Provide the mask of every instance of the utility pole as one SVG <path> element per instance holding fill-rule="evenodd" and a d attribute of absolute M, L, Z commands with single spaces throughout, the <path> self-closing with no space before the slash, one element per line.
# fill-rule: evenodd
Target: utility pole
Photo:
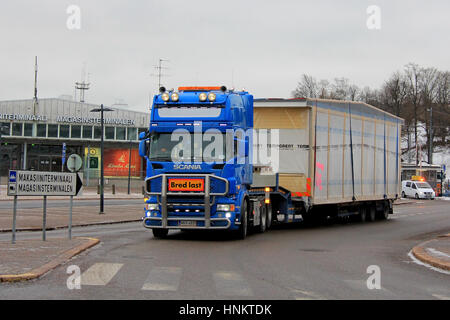
<path fill-rule="evenodd" d="M 37 56 L 35 56 L 35 70 L 34 83 L 34 87 L 33 104 L 33 115 L 36 115 L 36 109 L 38 105 L 37 88 L 37 79 L 38 69 Z"/>
<path fill-rule="evenodd" d="M 428 108 L 427 111 L 430 111 L 430 122 L 429 139 L 429 150 L 428 163 L 431 165 L 433 162 L 433 153 L 432 155 L 433 147 L 433 139 L 432 114 L 433 109 L 431 106 L 429 110 Z"/>

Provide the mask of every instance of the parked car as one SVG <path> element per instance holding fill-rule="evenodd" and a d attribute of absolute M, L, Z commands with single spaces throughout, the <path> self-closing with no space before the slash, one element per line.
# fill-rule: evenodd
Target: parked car
<path fill-rule="evenodd" d="M 429 199 L 434 200 L 435 196 L 435 193 L 431 186 L 426 182 L 425 181 L 421 181 L 405 180 L 406 181 L 402 181 L 402 196 L 403 198 L 412 197 L 418 199 Z"/>

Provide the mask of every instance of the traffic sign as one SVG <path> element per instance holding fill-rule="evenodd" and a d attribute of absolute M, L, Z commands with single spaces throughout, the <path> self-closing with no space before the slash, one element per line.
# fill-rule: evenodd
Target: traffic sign
<path fill-rule="evenodd" d="M 80 170 L 83 162 L 81 157 L 80 156 L 76 154 L 71 154 L 73 155 L 70 155 L 67 161 L 67 166 L 70 172 L 76 172 Z"/>
<path fill-rule="evenodd" d="M 16 182 L 16 175 L 17 175 L 16 171 L 10 171 L 9 178 L 9 182 Z"/>
<path fill-rule="evenodd" d="M 81 179 L 77 173 L 50 172 L 34 171 L 23 171 L 15 170 L 9 172 L 8 195 L 11 196 L 76 196 L 82 187 L 82 183 Z"/>

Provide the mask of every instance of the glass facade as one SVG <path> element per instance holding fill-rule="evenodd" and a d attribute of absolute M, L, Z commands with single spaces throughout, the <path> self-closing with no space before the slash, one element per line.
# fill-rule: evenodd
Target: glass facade
<path fill-rule="evenodd" d="M 112 140 L 115 138 L 115 128 L 113 127 L 104 127 L 105 131 L 105 139 Z"/>
<path fill-rule="evenodd" d="M 86 139 L 92 139 L 92 126 L 83 126 L 83 138 Z"/>
<path fill-rule="evenodd" d="M 5 136 L 9 136 L 10 134 L 10 123 L 0 123 L 0 127 L 2 135 Z"/>
<path fill-rule="evenodd" d="M 31 137 L 33 136 L 33 124 L 31 123 L 25 123 L 24 126 L 24 136 Z"/>
<path fill-rule="evenodd" d="M 126 140 L 126 128 L 124 127 L 116 127 L 116 140 Z"/>
<path fill-rule="evenodd" d="M 127 129 L 127 140 L 137 140 L 137 129 L 135 128 L 130 127 L 128 128 Z"/>
<path fill-rule="evenodd" d="M 58 136 L 58 125 L 56 124 L 49 124 L 48 127 L 48 133 L 47 137 L 52 138 L 57 138 Z"/>
<path fill-rule="evenodd" d="M 81 138 L 81 126 L 77 125 L 72 125 L 71 128 L 71 138 Z"/>
<path fill-rule="evenodd" d="M 23 124 L 21 123 L 13 123 L 12 126 L 12 135 L 15 136 L 22 136 L 23 134 Z"/>
<path fill-rule="evenodd" d="M 94 127 L 94 139 L 101 139 L 101 127 L 96 127 L 98 126 Z"/>
<path fill-rule="evenodd" d="M 47 129 L 47 125 L 45 124 L 37 124 L 37 131 L 36 136 L 39 137 L 46 137 Z"/>
<path fill-rule="evenodd" d="M 65 125 L 36 123 L 8 122 L 2 122 L 0 125 L 2 128 L 2 136 L 27 137 L 52 138 L 83 139 L 101 139 L 101 126 L 77 125 Z M 105 140 L 129 141 L 130 140 L 137 141 L 139 133 L 147 131 L 147 128 L 105 126 L 104 128 Z"/>
<path fill-rule="evenodd" d="M 69 138 L 70 134 L 70 126 L 68 125 L 60 125 L 60 130 L 59 137 L 62 138 Z"/>

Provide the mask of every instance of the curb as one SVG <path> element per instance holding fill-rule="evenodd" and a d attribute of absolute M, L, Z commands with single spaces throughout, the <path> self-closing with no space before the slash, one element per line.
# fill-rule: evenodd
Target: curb
<path fill-rule="evenodd" d="M 100 240 L 95 238 L 80 237 L 77 239 L 86 239 L 89 241 L 74 248 L 72 248 L 64 252 L 56 258 L 44 265 L 40 267 L 36 268 L 32 270 L 28 273 L 11 275 L 0 275 L 0 282 L 12 282 L 25 281 L 35 279 L 40 277 L 45 274 L 51 270 L 64 263 L 74 256 L 94 246 L 100 242 Z"/>
<path fill-rule="evenodd" d="M 118 224 L 122 223 L 139 222 L 143 220 L 141 219 L 135 219 L 133 220 L 127 220 L 115 221 L 101 222 L 82 224 L 80 224 L 72 225 L 72 228 L 77 227 L 86 227 L 90 226 L 101 225 Z M 33 232 L 42 231 L 42 228 L 19 228 L 21 229 L 16 229 L 16 232 Z M 46 231 L 51 231 L 63 229 L 68 229 L 68 226 L 57 226 L 55 227 L 46 227 Z M 0 229 L 0 233 L 5 233 L 12 232 L 12 229 Z"/>
<path fill-rule="evenodd" d="M 433 266 L 437 268 L 445 270 L 450 271 L 450 263 L 446 262 L 443 262 L 443 261 L 428 254 L 422 246 L 429 242 L 434 240 L 436 239 L 433 239 L 420 244 L 420 245 L 413 247 L 412 252 L 415 258 L 425 263 Z M 437 238 L 443 238 L 450 237 L 450 233 L 445 235 L 440 236 Z"/>

